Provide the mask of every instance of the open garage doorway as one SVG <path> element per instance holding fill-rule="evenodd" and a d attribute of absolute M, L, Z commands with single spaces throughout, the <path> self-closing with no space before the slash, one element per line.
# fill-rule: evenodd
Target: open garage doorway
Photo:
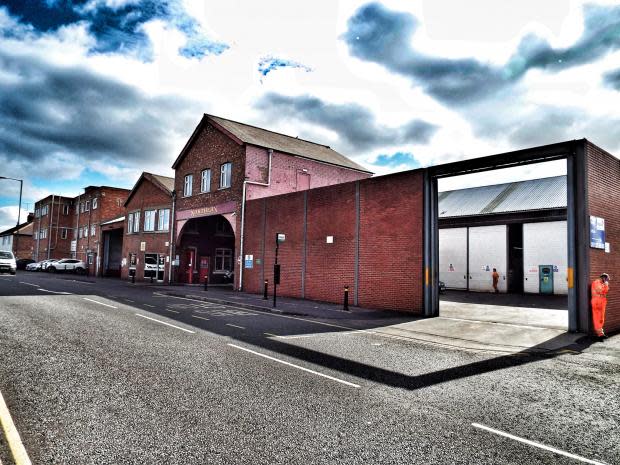
<path fill-rule="evenodd" d="M 588 326 L 587 279 L 577 264 L 584 249 L 577 241 L 585 226 L 583 185 L 585 180 L 578 170 L 584 159 L 581 140 L 430 167 L 425 183 L 425 315 L 437 316 L 578 331 Z"/>
<path fill-rule="evenodd" d="M 209 286 L 233 287 L 234 279 L 235 234 L 227 215 L 212 215 L 191 219 L 186 222 L 181 231 L 176 249 L 180 260 L 177 277 L 177 281 L 187 284 L 198 284 L 203 285 L 206 279 Z"/>

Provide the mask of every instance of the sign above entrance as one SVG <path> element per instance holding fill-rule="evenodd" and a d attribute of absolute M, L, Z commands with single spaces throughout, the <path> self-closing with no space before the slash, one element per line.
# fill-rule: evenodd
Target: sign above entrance
<path fill-rule="evenodd" d="M 184 220 L 201 217 L 204 217 L 235 212 L 237 205 L 237 203 L 233 201 L 213 206 L 203 207 L 192 209 L 185 210 L 181 210 L 177 211 L 176 216 L 176 220 Z"/>

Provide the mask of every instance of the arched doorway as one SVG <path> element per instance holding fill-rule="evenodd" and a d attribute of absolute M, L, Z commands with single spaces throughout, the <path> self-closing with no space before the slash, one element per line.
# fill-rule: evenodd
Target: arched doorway
<path fill-rule="evenodd" d="M 233 227 L 227 215 L 214 215 L 190 219 L 184 224 L 179 234 L 176 249 L 179 256 L 179 264 L 177 276 L 177 282 L 189 284 L 203 284 L 207 277 L 209 285 L 234 286 L 235 250 L 235 235 Z"/>

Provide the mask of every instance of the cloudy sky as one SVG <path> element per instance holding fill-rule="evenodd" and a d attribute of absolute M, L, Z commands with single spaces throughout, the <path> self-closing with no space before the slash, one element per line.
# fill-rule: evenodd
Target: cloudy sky
<path fill-rule="evenodd" d="M 369 2 L 360 1 L 210 0 L 13 0 L 0 2 L 0 175 L 24 179 L 24 208 L 49 193 L 77 195 L 84 186 L 98 184 L 131 187 L 142 170 L 171 175 L 171 165 L 204 112 L 249 123 L 327 144 L 379 174 L 549 143 L 586 137 L 614 154 L 620 153 L 620 9 L 617 1 L 584 2 L 564 0 L 421 0 Z M 0 179 L 0 230 L 11 226 L 16 220 L 18 183 Z M 562 171 L 561 165 L 530 169 L 522 176 L 549 175 Z"/>

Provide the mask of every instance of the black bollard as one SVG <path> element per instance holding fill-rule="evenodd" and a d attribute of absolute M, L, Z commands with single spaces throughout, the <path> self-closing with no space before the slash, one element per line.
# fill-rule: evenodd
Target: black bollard
<path fill-rule="evenodd" d="M 132 274 L 131 277 L 131 282 L 134 283 L 135 283 L 135 274 Z"/>
<path fill-rule="evenodd" d="M 154 281 L 153 275 L 151 275 L 150 278 L 150 283 L 152 284 Z"/>
<path fill-rule="evenodd" d="M 344 301 L 343 310 L 345 311 L 349 311 L 349 287 L 350 286 L 346 285 L 344 287 Z"/>
<path fill-rule="evenodd" d="M 265 280 L 264 283 L 264 287 L 263 300 L 268 300 L 268 280 Z"/>
<path fill-rule="evenodd" d="M 207 291 L 208 289 L 208 278 L 209 277 L 205 276 L 204 283 L 204 291 Z"/>

